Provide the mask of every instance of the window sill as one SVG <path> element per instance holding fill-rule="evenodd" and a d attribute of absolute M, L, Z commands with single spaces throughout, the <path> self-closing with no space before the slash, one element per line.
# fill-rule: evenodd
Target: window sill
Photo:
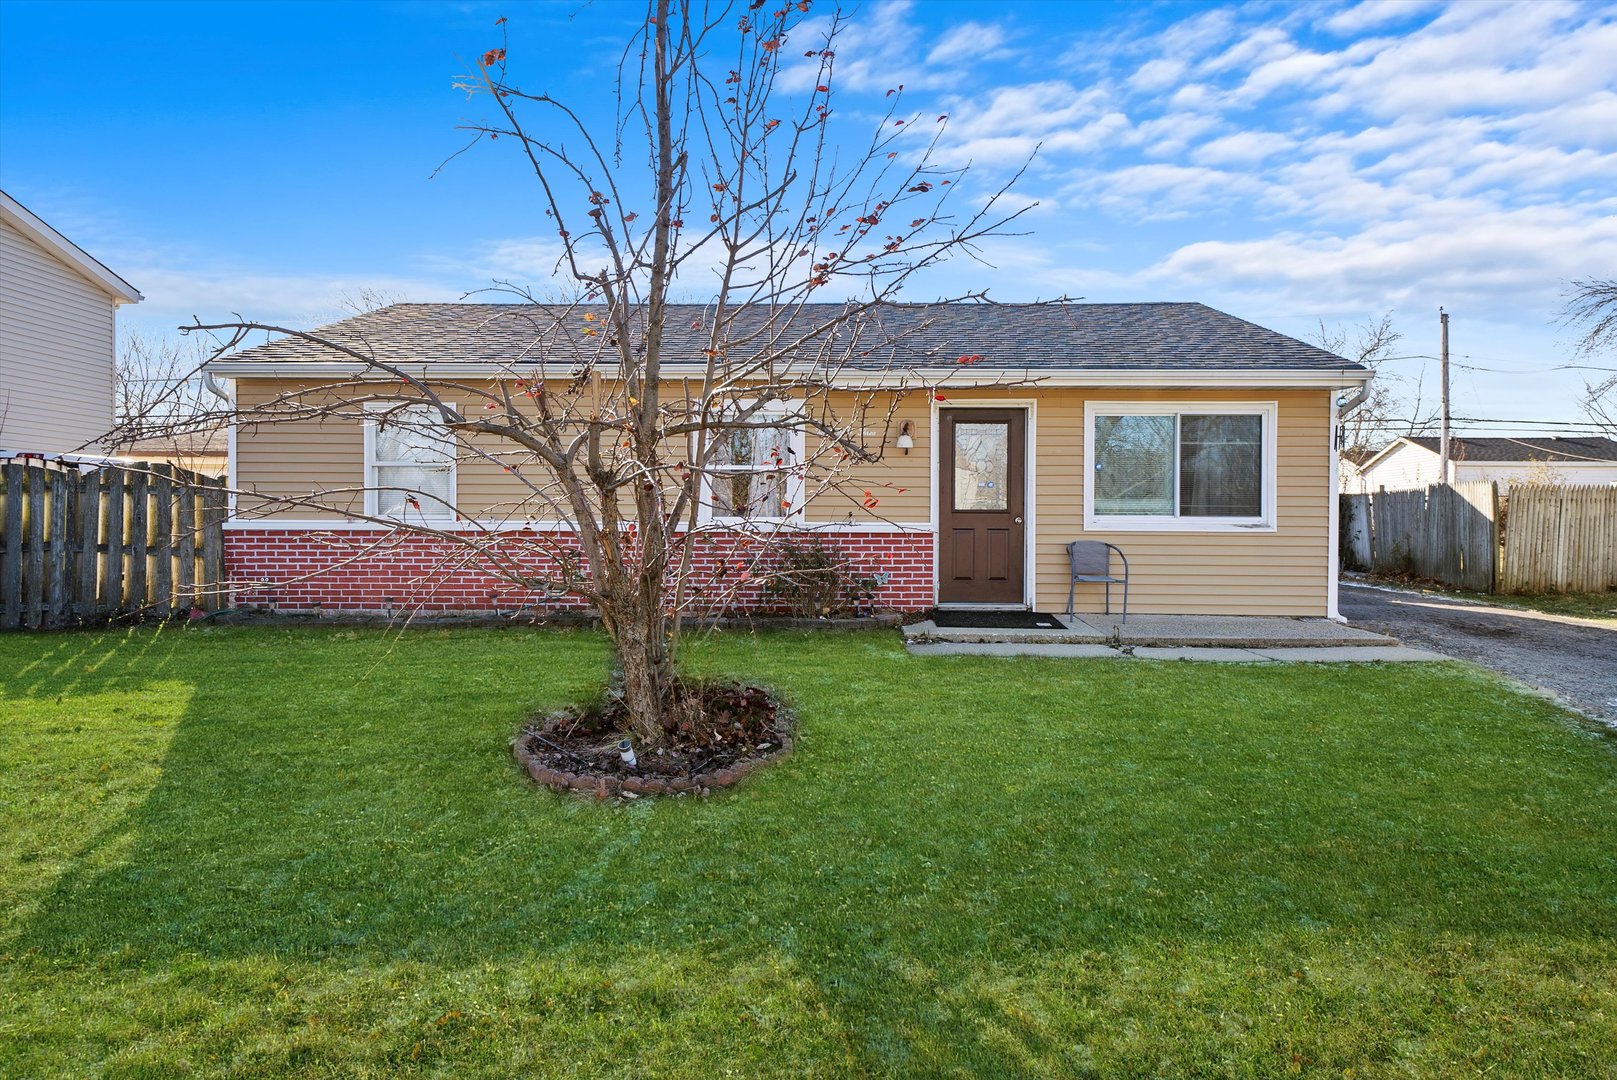
<path fill-rule="evenodd" d="M 1273 521 L 1234 521 L 1185 519 L 1098 518 L 1085 516 L 1084 531 L 1119 533 L 1183 533 L 1206 534 L 1273 534 L 1279 530 Z"/>

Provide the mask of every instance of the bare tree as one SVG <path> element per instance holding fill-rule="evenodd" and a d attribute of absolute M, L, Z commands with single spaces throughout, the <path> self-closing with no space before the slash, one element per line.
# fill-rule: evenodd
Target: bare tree
<path fill-rule="evenodd" d="M 942 378 L 970 379 L 970 346 L 937 345 L 924 312 L 892 303 L 917 274 L 955 255 L 973 256 L 1023 211 L 1002 208 L 1009 185 L 953 198 L 965 170 L 940 165 L 936 153 L 948 118 L 907 112 L 900 87 L 885 97 L 885 113 L 856 139 L 833 137 L 836 44 L 846 19 L 834 11 L 809 42 L 809 1 L 740 7 L 652 1 L 621 58 L 612 125 L 595 129 L 566 103 L 519 85 L 504 47 L 490 49 L 458 85 L 491 109 L 492 118 L 467 125 L 475 143 L 509 144 L 531 174 L 555 243 L 557 274 L 545 299 L 514 285 L 525 341 L 492 377 L 454 378 L 434 354 L 399 356 L 357 332 L 316 334 L 243 320 L 189 328 L 217 335 L 218 356 L 240 347 L 256 330 L 287 336 L 353 367 L 351 375 L 314 387 L 291 387 L 239 416 L 242 423 L 372 420 L 423 467 L 410 482 L 385 480 L 317 496 L 320 506 L 347 499 L 352 515 L 436 539 L 456 565 L 469 564 L 520 587 L 576 597 L 598 612 L 621 666 L 621 695 L 634 734 L 651 744 L 687 715 L 675 664 L 680 627 L 689 614 L 721 608 L 764 576 L 804 505 L 818 500 L 879 515 L 880 491 L 860 469 L 880 459 L 905 394 L 936 394 Z M 511 532 L 485 520 L 442 523 L 453 501 L 430 477 L 432 460 L 496 463 L 511 481 L 501 520 L 565 522 L 561 532 Z M 676 287 L 704 298 L 700 315 L 670 305 Z M 782 87 L 790 63 L 812 88 L 794 96 Z M 722 540 L 732 557 L 702 560 L 703 546 Z M 940 303 L 987 300 L 981 291 L 939 299 Z"/>
<path fill-rule="evenodd" d="M 1579 352 L 1584 355 L 1617 354 L 1617 280 L 1586 279 L 1574 281 L 1563 311 L 1564 320 L 1581 328 L 1583 332 L 1578 344 Z M 1612 374 L 1602 379 L 1585 383 L 1585 394 L 1580 403 L 1585 413 L 1596 426 L 1611 435 L 1617 436 L 1617 374 Z"/>
<path fill-rule="evenodd" d="M 1341 418 L 1344 457 L 1366 456 L 1397 437 L 1424 433 L 1436 423 L 1437 413 L 1423 403 L 1423 383 L 1419 377 L 1412 380 L 1392 370 L 1387 366 L 1402 335 L 1392 325 L 1392 313 L 1388 312 L 1377 319 L 1368 320 L 1351 330 L 1344 326 L 1329 328 L 1322 321 L 1316 339 L 1322 348 L 1339 355 L 1353 358 L 1373 372 L 1364 401 Z"/>
<path fill-rule="evenodd" d="M 130 331 L 125 335 L 115 363 L 114 428 L 101 442 L 126 452 L 155 451 L 188 469 L 196 470 L 197 459 L 223 453 L 225 437 L 213 394 L 207 390 L 201 368 L 211 352 L 201 340 L 177 340 Z"/>

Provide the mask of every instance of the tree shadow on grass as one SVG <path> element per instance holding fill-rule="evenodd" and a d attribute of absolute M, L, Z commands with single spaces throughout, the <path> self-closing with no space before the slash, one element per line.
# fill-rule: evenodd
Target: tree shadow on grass
<path fill-rule="evenodd" d="M 999 1062 L 1030 1074 L 1071 1049 L 1071 1036 L 1097 1020 L 1068 997 L 1096 992 L 1061 975 L 1063 966 L 1088 955 L 1098 970 L 1176 948 L 1203 962 L 1360 942 L 1344 955 L 1445 938 L 1543 941 L 1610 965 L 1617 824 L 1597 809 L 1617 770 L 1573 741 L 1546 705 L 1499 699 L 1496 685 L 1450 668 L 1438 696 L 1412 669 L 1361 674 L 1143 665 L 922 663 L 873 638 L 725 640 L 698 650 L 696 666 L 748 674 L 786 690 L 804 718 L 797 755 L 721 798 L 604 807 L 533 790 L 511 765 L 506 745 L 525 714 L 587 696 L 605 675 L 606 648 L 595 634 L 220 632 L 138 646 L 125 660 L 96 638 L 57 651 L 4 688 L 8 699 L 135 692 L 151 677 L 192 685 L 147 796 L 88 845 L 117 858 L 86 859 L 59 876 L 7 949 L 49 959 L 145 970 L 178 960 L 225 966 L 265 957 L 373 980 L 400 965 L 454 972 L 542 961 L 602 971 L 635 954 L 689 967 L 697 1002 L 704 976 L 759 960 L 779 969 L 867 1067 L 928 1072 Z M 1141 994 L 1172 995 L 1171 960 Z"/>

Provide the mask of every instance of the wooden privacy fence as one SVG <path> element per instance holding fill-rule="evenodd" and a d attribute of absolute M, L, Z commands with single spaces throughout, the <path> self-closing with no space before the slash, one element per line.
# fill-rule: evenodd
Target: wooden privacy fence
<path fill-rule="evenodd" d="M 107 465 L 89 469 L 36 459 L 6 459 L 0 469 L 0 630 L 57 628 L 135 612 L 164 615 L 197 607 L 212 611 L 221 605 L 224 578 L 223 525 L 227 507 L 223 482 L 160 464 Z"/>
<path fill-rule="evenodd" d="M 1385 573 L 1410 574 L 1481 592 L 1493 591 L 1495 581 L 1498 499 L 1493 482 L 1467 482 L 1454 485 L 1434 485 L 1428 488 L 1343 496 L 1343 513 L 1354 515 L 1349 534 L 1360 533 L 1356 548 L 1372 570 Z"/>
<path fill-rule="evenodd" d="M 1617 587 L 1617 486 L 1513 485 L 1502 499 L 1494 483 L 1483 481 L 1408 490 L 1342 495 L 1343 553 L 1353 563 L 1383 573 L 1415 575 L 1476 591 L 1505 593 L 1596 592 Z"/>
<path fill-rule="evenodd" d="M 1499 593 L 1595 592 L 1617 587 L 1617 486 L 1579 486 L 1537 485 L 1510 488 L 1499 571 Z"/>

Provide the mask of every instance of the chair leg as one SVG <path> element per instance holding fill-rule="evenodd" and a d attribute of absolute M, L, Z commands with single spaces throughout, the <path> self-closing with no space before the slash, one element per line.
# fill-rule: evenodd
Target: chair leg
<path fill-rule="evenodd" d="M 1110 583 L 1108 582 L 1104 585 L 1105 591 L 1105 612 L 1109 617 L 1110 611 Z"/>
<path fill-rule="evenodd" d="M 1122 622 L 1126 624 L 1128 607 L 1128 595 L 1129 583 L 1128 578 L 1126 575 L 1123 582 L 1123 611 Z"/>
<path fill-rule="evenodd" d="M 1066 610 L 1066 614 L 1070 616 L 1075 615 L 1075 591 L 1076 581 L 1070 581 L 1069 586 L 1069 598 Z"/>

